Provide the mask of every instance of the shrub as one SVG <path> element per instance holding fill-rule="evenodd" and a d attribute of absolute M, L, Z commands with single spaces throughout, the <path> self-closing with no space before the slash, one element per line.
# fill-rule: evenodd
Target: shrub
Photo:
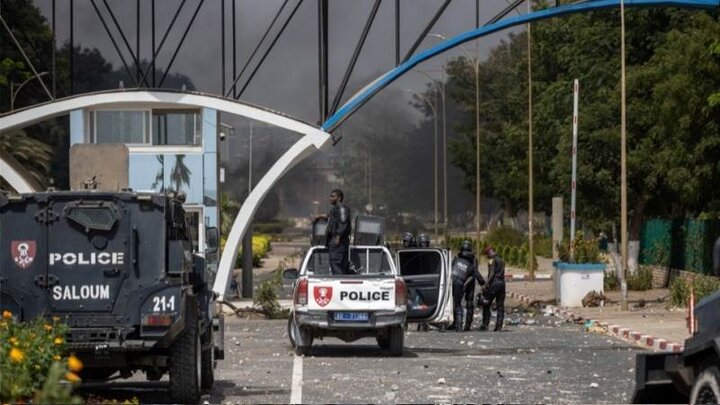
<path fill-rule="evenodd" d="M 4 311 L 0 320 L 0 401 L 7 403 L 26 402 L 34 398 L 37 403 L 80 403 L 80 399 L 72 396 L 72 384 L 80 381 L 77 373 L 83 365 L 73 356 L 70 362 L 62 357 L 65 346 L 64 338 L 67 327 L 56 318 L 50 323 L 41 318 L 25 323 L 16 322 L 9 311 Z"/>
<path fill-rule="evenodd" d="M 264 312 L 266 317 L 270 319 L 276 319 L 287 318 L 288 312 L 282 309 L 279 302 L 278 292 L 282 286 L 282 274 L 286 267 L 287 258 L 279 263 L 278 267 L 273 271 L 271 276 L 260 284 L 256 292 L 255 304 L 259 306 Z"/>
<path fill-rule="evenodd" d="M 691 281 L 685 278 L 677 277 L 673 279 L 670 285 L 670 291 L 671 305 L 678 307 L 686 307 L 689 302 L 691 286 L 693 288 L 695 296 L 695 303 L 699 302 L 704 297 L 720 289 L 720 281 L 717 277 L 700 275 L 695 275 Z"/>
<path fill-rule="evenodd" d="M 576 240 L 571 244 L 569 239 L 563 240 L 563 242 L 558 244 L 558 248 L 560 260 L 564 262 L 570 262 L 570 255 L 571 247 L 574 248 L 575 256 L 572 262 L 577 263 L 600 263 L 600 257 L 599 241 L 596 239 L 585 239 L 583 232 L 576 232 Z"/>
<path fill-rule="evenodd" d="M 254 223 L 252 227 L 254 232 L 261 234 L 272 234 L 276 235 L 281 234 L 286 227 L 290 225 L 286 222 L 282 221 L 272 221 L 274 222 L 258 223 Z"/>
<path fill-rule="evenodd" d="M 604 277 L 603 284 L 604 282 L 604 290 L 608 291 L 617 290 L 620 288 L 620 282 L 618 278 L 614 273 L 610 272 L 605 272 Z"/>
<path fill-rule="evenodd" d="M 515 264 L 518 266 L 527 267 L 528 261 L 528 253 L 527 248 L 526 246 L 522 246 L 519 250 L 518 255 L 518 262 Z"/>
<path fill-rule="evenodd" d="M 491 245 L 494 247 L 501 245 L 516 246 L 522 246 L 526 239 L 525 235 L 521 232 L 511 228 L 499 227 L 488 232 L 483 242 L 486 245 Z"/>
<path fill-rule="evenodd" d="M 519 260 L 519 250 L 517 246 L 512 246 L 508 255 L 508 257 L 507 261 L 510 265 L 514 265 L 513 266 L 517 264 Z"/>
<path fill-rule="evenodd" d="M 552 244 L 552 238 L 548 235 L 544 235 L 536 234 L 533 239 L 534 249 L 534 253 L 542 257 L 548 258 L 552 258 L 553 253 Z"/>
<path fill-rule="evenodd" d="M 259 267 L 263 259 L 271 249 L 271 245 L 272 237 L 266 234 L 257 234 L 252 236 L 252 242 L 253 264 L 254 267 Z M 237 256 L 236 263 L 236 268 L 242 267 L 242 249 Z"/>
<path fill-rule="evenodd" d="M 628 289 L 634 291 L 643 291 L 648 290 L 652 288 L 653 276 L 652 270 L 648 267 L 644 266 L 640 266 L 640 267 L 635 274 L 629 274 L 627 280 L 626 279 Z"/>

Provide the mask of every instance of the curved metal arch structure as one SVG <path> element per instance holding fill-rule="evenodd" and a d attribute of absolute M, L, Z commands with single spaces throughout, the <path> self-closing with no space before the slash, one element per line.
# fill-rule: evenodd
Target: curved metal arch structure
<path fill-rule="evenodd" d="M 509 18 L 495 22 L 461 34 L 440 43 L 414 56 L 370 83 L 353 96 L 334 114 L 327 119 L 321 127 L 324 131 L 332 132 L 356 111 L 376 94 L 417 65 L 439 54 L 456 47 L 466 42 L 515 26 L 555 17 L 596 10 L 620 7 L 621 0 L 587 0 L 576 3 L 559 6 Z M 624 0 L 624 6 L 629 7 L 669 7 L 702 8 L 708 9 L 720 7 L 720 0 Z"/>
<path fill-rule="evenodd" d="M 225 294 L 241 242 L 243 236 L 261 202 L 270 190 L 284 174 L 315 151 L 330 145 L 331 135 L 313 126 L 271 110 L 220 97 L 196 93 L 164 91 L 131 90 L 94 93 L 71 97 L 27 108 L 11 114 L 0 116 L 0 132 L 23 127 L 58 116 L 66 114 L 73 110 L 106 105 L 126 105 L 141 104 L 155 106 L 171 106 L 204 107 L 260 121 L 304 135 L 278 159 L 261 179 L 243 203 L 235 219 L 221 257 L 213 289 L 221 297 Z M 31 192 L 37 190 L 31 183 L 23 181 L 23 174 L 13 165 L 0 160 L 0 175 L 4 178 L 19 192 Z"/>

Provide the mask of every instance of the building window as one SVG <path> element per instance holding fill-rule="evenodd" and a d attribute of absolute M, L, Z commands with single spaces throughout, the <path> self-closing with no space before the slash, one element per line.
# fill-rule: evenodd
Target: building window
<path fill-rule="evenodd" d="M 195 111 L 153 111 L 153 132 L 152 141 L 153 145 L 177 145 L 196 146 L 201 144 L 201 118 L 199 113 Z"/>
<path fill-rule="evenodd" d="M 102 144 L 145 144 L 149 143 L 149 111 L 137 110 L 121 110 L 116 111 L 95 111 L 94 117 L 95 139 L 95 143 Z"/>

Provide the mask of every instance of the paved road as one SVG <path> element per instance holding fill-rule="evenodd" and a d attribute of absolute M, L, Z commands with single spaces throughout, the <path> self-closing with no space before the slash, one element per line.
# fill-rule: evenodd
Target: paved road
<path fill-rule="evenodd" d="M 286 321 L 277 321 L 228 319 L 226 336 L 226 360 L 221 362 L 216 372 L 216 387 L 203 399 L 211 403 L 286 403 L 294 399 L 305 403 L 338 402 L 378 403 L 399 402 L 486 402 L 621 403 L 630 401 L 634 384 L 634 357 L 640 349 L 603 335 L 584 333 L 579 325 L 564 324 L 556 326 L 557 318 L 539 317 L 535 325 L 510 326 L 506 332 L 407 332 L 405 356 L 398 358 L 387 357 L 370 338 L 349 344 L 333 339 L 316 342 L 310 356 L 302 358 L 293 356 L 286 335 Z M 163 382 L 145 385 L 143 391 L 121 387 L 116 391 L 101 390 L 105 398 L 120 398 L 127 395 L 136 396 L 143 402 L 160 402 L 166 397 Z"/>

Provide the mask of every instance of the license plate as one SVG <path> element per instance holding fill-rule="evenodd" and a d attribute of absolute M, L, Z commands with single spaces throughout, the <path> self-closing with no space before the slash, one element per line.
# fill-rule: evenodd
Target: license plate
<path fill-rule="evenodd" d="M 334 312 L 334 320 L 339 321 L 345 321 L 366 322 L 369 320 L 369 315 L 365 312 Z"/>

